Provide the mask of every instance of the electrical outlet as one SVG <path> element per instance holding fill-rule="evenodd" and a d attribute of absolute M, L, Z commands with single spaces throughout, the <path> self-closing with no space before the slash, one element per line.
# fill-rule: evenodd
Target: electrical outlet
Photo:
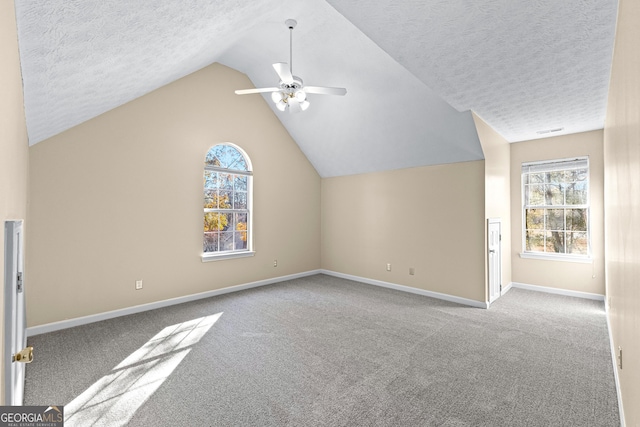
<path fill-rule="evenodd" d="M 409 270 L 409 275 L 415 275 L 415 269 L 412 267 L 410 267 Z"/>
<path fill-rule="evenodd" d="M 386 269 L 387 271 L 391 271 L 391 263 L 387 263 L 386 265 Z"/>
<path fill-rule="evenodd" d="M 273 265 L 275 267 L 279 266 L 278 265 L 278 261 L 276 260 L 278 259 L 274 260 Z"/>
<path fill-rule="evenodd" d="M 136 280 L 135 284 L 135 288 L 136 290 L 140 290 L 143 289 L 143 281 L 141 280 Z"/>

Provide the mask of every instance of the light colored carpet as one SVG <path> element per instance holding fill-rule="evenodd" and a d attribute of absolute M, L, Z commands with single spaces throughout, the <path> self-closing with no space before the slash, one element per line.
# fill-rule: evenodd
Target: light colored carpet
<path fill-rule="evenodd" d="M 27 369 L 25 396 L 26 405 L 65 404 L 66 425 L 202 426 L 620 426 L 604 307 L 600 302 L 514 289 L 485 310 L 322 275 L 318 275 L 32 337 L 28 341 L 36 350 L 36 359 Z"/>

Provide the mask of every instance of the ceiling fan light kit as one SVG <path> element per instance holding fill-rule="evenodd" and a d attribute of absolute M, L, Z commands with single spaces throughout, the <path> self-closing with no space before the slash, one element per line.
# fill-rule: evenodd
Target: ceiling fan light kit
<path fill-rule="evenodd" d="M 346 95 L 346 89 L 342 88 L 308 86 L 304 86 L 303 81 L 300 77 L 292 75 L 292 34 L 297 22 L 292 19 L 287 19 L 285 22 L 290 32 L 290 59 L 289 64 L 280 62 L 272 64 L 280 80 L 278 87 L 237 90 L 234 92 L 239 95 L 271 92 L 271 98 L 278 110 L 283 112 L 288 110 L 291 113 L 303 111 L 307 110 L 311 103 L 307 99 L 307 94 L 338 95 Z"/>

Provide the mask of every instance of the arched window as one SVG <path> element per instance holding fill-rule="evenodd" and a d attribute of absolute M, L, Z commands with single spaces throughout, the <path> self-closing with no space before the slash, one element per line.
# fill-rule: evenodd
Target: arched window
<path fill-rule="evenodd" d="M 252 254 L 251 233 L 252 172 L 248 156 L 238 147 L 229 143 L 222 143 L 211 147 L 206 154 L 204 169 L 204 219 L 203 260 L 224 258 Z"/>

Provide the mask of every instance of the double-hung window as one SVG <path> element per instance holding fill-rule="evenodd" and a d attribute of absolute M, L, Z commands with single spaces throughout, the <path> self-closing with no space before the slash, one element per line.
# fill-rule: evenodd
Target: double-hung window
<path fill-rule="evenodd" d="M 210 260 L 249 255 L 253 255 L 251 240 L 252 229 L 251 225 L 252 173 L 248 157 L 237 146 L 227 143 L 216 145 L 210 148 L 205 158 L 204 175 L 204 221 L 203 260 Z"/>
<path fill-rule="evenodd" d="M 559 259 L 588 259 L 590 255 L 589 204 L 589 161 L 587 156 L 578 158 L 522 164 L 523 224 L 523 256 L 540 256 Z"/>

